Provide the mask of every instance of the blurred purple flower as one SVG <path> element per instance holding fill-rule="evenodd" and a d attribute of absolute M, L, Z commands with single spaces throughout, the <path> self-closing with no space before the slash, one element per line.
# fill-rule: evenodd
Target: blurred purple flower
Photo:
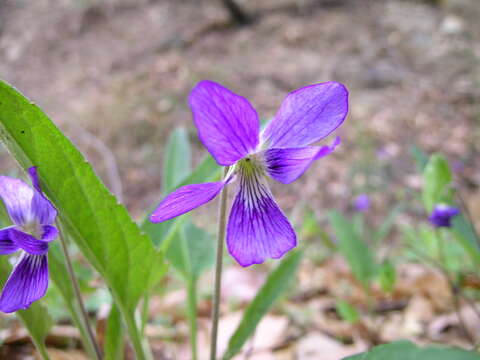
<path fill-rule="evenodd" d="M 33 185 L 33 189 L 21 180 L 5 176 L 0 176 L 0 196 L 14 225 L 0 230 L 0 254 L 5 255 L 21 250 L 20 259 L 14 268 L 7 281 L 0 296 L 0 311 L 8 313 L 27 308 L 35 301 L 44 296 L 48 286 L 48 266 L 47 261 L 48 243 L 55 239 L 58 234 L 57 228 L 53 226 L 57 213 L 50 201 L 45 198 L 39 184 L 36 167 L 30 167 L 29 172 Z"/>
<path fill-rule="evenodd" d="M 296 245 L 296 236 L 292 227 L 272 196 L 267 181 L 267 175 L 282 183 L 288 184 L 300 177 L 314 161 L 331 153 L 340 142 L 339 137 L 329 146 L 307 146 L 326 137 L 342 123 L 348 113 L 348 91 L 342 84 L 331 82 L 316 84 L 298 89 L 287 96 L 273 119 L 261 134 L 258 115 L 247 99 L 212 81 L 202 81 L 192 90 L 189 101 L 200 140 L 221 166 L 232 166 L 224 181 L 183 186 L 167 196 L 149 218 L 153 223 L 162 222 L 188 212 L 210 201 L 230 182 L 238 180 L 238 190 L 229 217 L 227 229 L 227 244 L 230 254 L 243 266 L 261 263 L 268 258 L 279 258 Z"/>
<path fill-rule="evenodd" d="M 370 200 L 368 195 L 364 193 L 359 195 L 358 195 L 355 200 L 355 209 L 360 212 L 364 212 L 367 211 L 370 206 Z"/>
<path fill-rule="evenodd" d="M 430 223 L 435 227 L 451 227 L 451 219 L 460 213 L 460 211 L 458 208 L 449 206 L 444 204 L 436 204 L 429 218 Z"/>

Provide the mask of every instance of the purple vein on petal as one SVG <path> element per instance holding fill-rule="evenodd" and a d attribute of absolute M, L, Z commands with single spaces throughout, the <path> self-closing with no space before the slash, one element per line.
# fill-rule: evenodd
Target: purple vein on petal
<path fill-rule="evenodd" d="M 340 143 L 340 139 L 338 136 L 331 146 L 312 146 L 300 148 L 276 148 L 266 150 L 264 154 L 265 163 L 268 174 L 274 179 L 282 183 L 287 184 L 297 180 L 310 166 L 313 162 L 333 152 Z"/>
<path fill-rule="evenodd" d="M 259 121 L 257 113 L 247 99 L 234 93 L 221 85 L 211 81 L 203 80 L 193 89 L 189 98 L 189 103 L 192 110 L 194 122 L 197 128 L 200 140 L 220 165 L 227 166 L 242 158 L 257 147 L 259 139 Z"/>
<path fill-rule="evenodd" d="M 44 296 L 48 286 L 48 272 L 47 255 L 30 255 L 24 253 L 18 264 L 15 267 L 7 281 L 0 296 L 0 311 L 8 313 L 27 308 L 35 301 Z"/>
<path fill-rule="evenodd" d="M 312 85 L 301 88 L 289 94 L 284 100 L 274 119 L 270 122 L 262 135 L 263 140 L 269 148 L 294 148 L 307 146 L 326 137 L 338 127 L 344 120 L 348 112 L 348 92 L 344 85 L 336 82 L 328 82 Z"/>
<path fill-rule="evenodd" d="M 217 195 L 227 183 L 227 181 L 219 181 L 221 182 L 216 182 L 187 185 L 176 190 L 167 196 L 158 206 L 155 211 L 151 214 L 150 219 L 153 223 L 159 223 L 173 218 L 188 212 L 210 201 L 217 196 Z"/>
<path fill-rule="evenodd" d="M 229 252 L 237 261 L 240 265 L 245 266 L 262 263 L 269 258 L 279 258 L 287 252 L 296 246 L 296 235 L 288 220 L 275 202 L 266 183 L 262 179 L 263 174 L 255 172 L 244 173 L 239 176 L 240 180 L 238 190 L 229 218 L 227 229 L 227 244 Z"/>

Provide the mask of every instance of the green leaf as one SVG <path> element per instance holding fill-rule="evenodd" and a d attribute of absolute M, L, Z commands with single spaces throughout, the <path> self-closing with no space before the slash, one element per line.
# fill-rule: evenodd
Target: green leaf
<path fill-rule="evenodd" d="M 147 236 L 143 235 L 128 214 L 125 208 L 117 202 L 115 198 L 101 182 L 83 156 L 55 126 L 40 109 L 4 82 L 0 82 L 0 135 L 10 151 L 25 169 L 33 165 L 37 166 L 43 188 L 58 210 L 60 218 L 84 255 L 105 278 L 118 300 L 129 309 L 134 308 L 146 286 L 152 266 L 158 257 Z"/>
<path fill-rule="evenodd" d="M 197 297 L 196 292 L 197 284 L 197 280 L 201 273 L 203 271 L 214 264 L 215 254 L 214 241 L 208 233 L 194 225 L 189 219 L 185 224 L 175 235 L 167 252 L 167 258 L 183 277 L 187 285 L 187 316 L 189 320 L 190 339 L 192 354 L 192 359 L 197 359 Z"/>
<path fill-rule="evenodd" d="M 39 108 L 6 83 L 0 81 L 0 136 L 10 152 L 25 169 L 33 165 L 38 166 L 38 172 L 43 189 L 58 210 L 60 219 L 65 228 L 86 258 L 104 278 L 128 325 L 131 337 L 139 358 L 144 358 L 145 347 L 141 345 L 133 316 L 133 312 L 141 296 L 148 286 L 151 272 L 157 270 L 161 258 L 146 235 L 142 234 L 127 212 L 124 206 L 119 204 L 115 198 L 97 177 L 92 168 L 82 155 Z"/>
<path fill-rule="evenodd" d="M 302 251 L 295 250 L 290 252 L 270 274 L 262 287 L 245 311 L 242 319 L 239 325 L 229 341 L 227 350 L 223 356 L 224 360 L 233 358 L 241 349 L 245 343 L 252 334 L 263 316 L 267 313 L 274 303 L 288 288 L 288 286 L 294 278 L 302 256 Z"/>
<path fill-rule="evenodd" d="M 424 180 L 422 195 L 422 199 L 426 210 L 430 213 L 433 209 L 434 205 L 438 203 L 451 203 L 453 199 L 452 197 L 453 193 L 451 188 L 452 174 L 447 160 L 442 156 L 438 154 L 432 155 L 423 172 L 423 182 Z"/>
<path fill-rule="evenodd" d="M 332 210 L 328 215 L 331 224 L 338 241 L 339 250 L 346 259 L 354 276 L 361 282 L 363 286 L 368 287 L 372 278 L 375 274 L 376 270 L 376 264 L 372 253 L 369 248 L 357 234 L 352 224 L 338 212 Z"/>
<path fill-rule="evenodd" d="M 342 300 L 336 303 L 336 310 L 339 315 L 343 320 L 352 324 L 354 324 L 358 322 L 360 318 L 360 316 L 356 308 L 347 302 Z"/>
<path fill-rule="evenodd" d="M 376 346 L 373 349 L 366 353 L 359 354 L 342 359 L 345 360 L 419 360 L 417 359 L 426 360 L 480 360 L 480 353 L 455 348 L 439 347 L 434 347 L 434 346 L 422 348 L 418 347 L 412 343 L 407 341 L 398 341 L 393 343 Z"/>
<path fill-rule="evenodd" d="M 388 214 L 386 218 L 375 233 L 374 232 L 373 239 L 374 239 L 373 244 L 377 244 L 383 240 L 390 232 L 394 224 L 396 219 L 404 209 L 404 205 L 403 204 L 399 204 L 394 207 Z"/>
<path fill-rule="evenodd" d="M 164 189 L 164 193 L 168 193 L 175 189 L 178 185 L 190 175 L 191 171 L 191 150 L 187 131 L 183 128 L 176 128 L 170 136 L 168 142 L 166 149 L 166 156 L 164 164 L 164 174 L 163 179 Z"/>
<path fill-rule="evenodd" d="M 474 225 L 467 220 L 463 214 L 459 214 L 452 219 L 452 231 L 458 241 L 465 251 L 471 258 L 474 264 L 480 265 L 480 249 L 477 237 L 473 228 Z"/>
<path fill-rule="evenodd" d="M 123 325 L 121 321 L 121 315 L 117 307 L 113 304 L 107 319 L 107 323 L 105 335 L 104 350 L 104 360 L 122 360 L 124 357 L 124 344 L 123 329 Z"/>
<path fill-rule="evenodd" d="M 386 261 L 380 265 L 379 270 L 379 275 L 378 273 L 380 286 L 383 292 L 389 293 L 392 292 L 396 282 L 396 272 L 395 268 L 390 262 Z"/>
<path fill-rule="evenodd" d="M 42 354 L 46 354 L 46 349 L 44 341 L 53 323 L 53 321 L 46 308 L 42 305 L 40 301 L 36 301 L 26 310 L 20 310 L 15 313 L 20 319 L 29 333 L 38 351 Z M 0 259 L 0 285 L 2 288 L 8 277 L 13 267 L 9 263 L 7 257 L 3 256 Z"/>

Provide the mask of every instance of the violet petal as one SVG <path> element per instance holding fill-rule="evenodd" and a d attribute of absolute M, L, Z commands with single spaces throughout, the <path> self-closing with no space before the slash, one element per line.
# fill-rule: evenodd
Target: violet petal
<path fill-rule="evenodd" d="M 155 211 L 151 214 L 150 219 L 153 223 L 162 222 L 178 216 L 188 212 L 212 200 L 222 189 L 225 186 L 226 182 L 222 181 L 220 182 L 215 182 L 189 185 L 183 186 L 167 196 L 158 206 Z"/>
<path fill-rule="evenodd" d="M 193 119 L 197 129 L 200 140 L 219 164 L 225 166 L 231 165 L 255 149 L 259 141 L 259 121 L 257 113 L 247 99 L 214 82 L 205 80 L 198 83 L 192 91 L 189 98 L 189 103 L 193 113 Z"/>
<path fill-rule="evenodd" d="M 289 94 L 284 100 L 274 119 L 270 122 L 262 135 L 262 138 L 269 148 L 291 148 L 304 147 L 324 138 L 336 129 L 342 123 L 346 116 L 348 111 L 348 92 L 344 85 L 336 82 L 325 82 L 301 88 Z"/>
<path fill-rule="evenodd" d="M 241 265 L 245 267 L 254 264 L 262 263 L 269 258 L 279 258 L 287 252 L 296 246 L 296 235 L 288 220 L 277 205 L 270 192 L 266 183 L 261 182 L 255 177 L 249 177 L 241 176 L 239 189 L 230 213 L 227 229 L 227 244 L 229 252 L 237 261 Z"/>
<path fill-rule="evenodd" d="M 460 211 L 458 208 L 442 204 L 436 204 L 429 218 L 430 223 L 435 227 L 451 227 L 451 222 L 452 218 L 460 213 Z"/>
<path fill-rule="evenodd" d="M 43 225 L 42 228 L 42 235 L 41 240 L 45 242 L 50 242 L 56 239 L 58 235 L 58 230 L 55 226 L 49 225 Z"/>
<path fill-rule="evenodd" d="M 19 249 L 17 245 L 11 240 L 9 232 L 10 228 L 0 229 L 0 255 L 6 255 L 14 252 L 18 250 Z"/>
<path fill-rule="evenodd" d="M 33 220 L 33 215 L 31 211 L 31 204 L 34 194 L 34 190 L 23 181 L 19 179 L 12 178 L 7 176 L 0 176 L 0 195 L 5 205 L 7 211 L 12 221 L 17 225 L 23 225 L 27 222 Z"/>
<path fill-rule="evenodd" d="M 42 191 L 40 186 L 36 167 L 30 167 L 28 170 L 33 185 L 35 189 L 31 204 L 31 210 L 40 224 L 45 225 L 49 225 L 54 223 L 57 212 L 51 203 L 45 196 Z"/>
<path fill-rule="evenodd" d="M 367 211 L 370 206 L 370 199 L 368 195 L 369 194 L 362 193 L 356 197 L 354 204 L 356 210 L 360 212 L 364 212 Z"/>
<path fill-rule="evenodd" d="M 0 311 L 8 313 L 27 308 L 35 301 L 44 296 L 48 287 L 48 272 L 47 255 L 34 255 L 24 254 L 19 262 L 13 270 L 6 283 L 0 296 Z"/>
<path fill-rule="evenodd" d="M 313 146 L 298 148 L 275 148 L 266 150 L 264 155 L 265 155 L 266 168 L 269 175 L 274 179 L 282 183 L 287 184 L 297 180 L 310 166 L 314 161 L 327 155 L 334 151 L 340 142 L 340 138 L 338 136 L 331 146 Z"/>
<path fill-rule="evenodd" d="M 9 228 L 9 235 L 11 239 L 15 244 L 26 252 L 33 255 L 41 255 L 47 253 L 48 249 L 48 242 L 46 241 L 36 239 L 35 237 L 22 231 L 18 230 L 14 228 Z"/>

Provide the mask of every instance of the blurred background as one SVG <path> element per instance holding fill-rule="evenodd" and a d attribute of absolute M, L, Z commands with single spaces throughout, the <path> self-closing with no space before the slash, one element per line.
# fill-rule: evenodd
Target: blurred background
<path fill-rule="evenodd" d="M 350 91 L 350 115 L 338 132 L 343 142 L 334 154 L 317 162 L 300 180 L 290 186 L 271 185 L 278 201 L 298 229 L 302 245 L 308 248 L 294 290 L 261 323 L 247 355 L 250 359 L 339 359 L 378 343 L 407 338 L 421 343 L 440 342 L 469 348 L 469 341 L 453 312 L 450 289 L 439 272 L 407 254 L 404 245 L 405 228 L 425 221 L 428 217 L 417 198 L 423 184 L 418 162 L 435 151 L 445 155 L 454 173 L 456 187 L 475 222 L 480 222 L 480 62 L 480 2 L 475 0 L 236 0 L 236 12 L 224 0 L 0 0 L 0 76 L 38 104 L 90 160 L 97 173 L 139 221 L 161 198 L 165 145 L 175 127 L 185 127 L 193 147 L 193 164 L 198 164 L 207 153 L 197 138 L 186 101 L 190 89 L 201 79 L 213 79 L 249 99 L 264 120 L 273 116 L 287 92 L 309 84 L 332 80 L 344 83 Z M 326 213 L 335 209 L 348 218 L 356 216 L 355 198 L 367 193 L 371 205 L 361 215 L 366 228 L 379 229 L 390 215 L 392 219 L 374 255 L 380 261 L 394 255 L 397 281 L 392 291 L 374 291 L 375 306 L 370 306 L 363 290 L 357 286 L 345 259 L 335 249 L 336 237 Z M 182 307 L 185 293 L 173 278 L 163 281 L 168 294 L 152 298 L 150 335 L 158 353 L 166 359 L 188 359 L 188 331 Z M 243 308 L 252 298 L 275 261 L 245 270 L 228 259 L 224 285 L 223 347 Z M 207 334 L 212 277 L 209 272 L 201 279 L 200 332 Z M 206 231 L 215 232 L 216 202 L 193 214 L 195 222 Z M 14 348 L 21 338 L 18 327 L 9 324 L 0 333 L 1 339 Z M 15 174 L 16 165 L 2 147 L 0 155 L 1 172 Z M 93 314 L 102 314 L 101 294 L 93 293 L 90 303 Z M 348 311 L 374 314 L 359 321 L 349 318 Z M 479 321 L 473 321 L 468 330 L 480 338 Z M 199 341 L 201 354 L 209 340 L 202 334 Z M 347 301 L 343 314 L 338 305 L 339 299 Z M 95 286 L 94 274 L 86 281 Z M 363 233 L 366 243 L 370 240 L 368 232 Z M 478 288 L 480 280 L 472 278 Z"/>

